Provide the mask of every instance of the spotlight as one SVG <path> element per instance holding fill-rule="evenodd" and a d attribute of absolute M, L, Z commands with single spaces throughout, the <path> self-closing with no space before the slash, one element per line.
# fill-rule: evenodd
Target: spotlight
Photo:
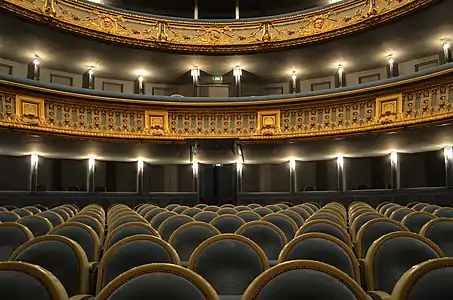
<path fill-rule="evenodd" d="M 95 158 L 92 156 L 90 156 L 88 160 L 88 166 L 90 171 L 94 169 L 95 165 Z"/>
<path fill-rule="evenodd" d="M 444 155 L 445 159 L 450 160 L 453 158 L 453 150 L 452 146 L 445 146 L 444 149 Z"/>
<path fill-rule="evenodd" d="M 291 159 L 290 158 L 289 163 L 290 170 L 294 171 L 296 167 L 296 161 L 295 159 Z"/>
<path fill-rule="evenodd" d="M 39 161 L 39 156 L 37 154 L 33 153 L 32 155 L 31 153 L 30 159 L 31 167 L 33 168 L 37 166 Z"/>
<path fill-rule="evenodd" d="M 338 155 L 337 158 L 337 165 L 339 168 L 343 168 L 344 164 L 344 157 L 342 155 Z"/>
<path fill-rule="evenodd" d="M 237 167 L 237 172 L 240 173 L 242 172 L 243 168 L 243 163 L 240 161 L 239 161 L 236 163 Z"/>
<path fill-rule="evenodd" d="M 392 164 L 396 164 L 398 160 L 398 153 L 396 151 L 392 151 L 390 154 L 390 160 Z"/>
<path fill-rule="evenodd" d="M 242 71 L 241 67 L 237 66 L 235 68 L 234 66 L 233 72 L 233 76 L 236 78 L 240 78 L 242 75 Z"/>

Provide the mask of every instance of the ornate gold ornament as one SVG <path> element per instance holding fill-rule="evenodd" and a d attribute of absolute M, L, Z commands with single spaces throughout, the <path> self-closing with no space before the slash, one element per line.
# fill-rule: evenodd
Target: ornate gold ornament
<path fill-rule="evenodd" d="M 184 51 L 228 53 L 258 51 L 288 47 L 310 43 L 355 32 L 396 18 L 430 4 L 437 0 L 351 0 L 315 10 L 279 16 L 270 17 L 266 19 L 232 20 L 228 22 L 202 21 L 198 20 L 169 18 L 125 12 L 93 4 L 86 1 L 74 0 L 2 0 L 0 6 L 25 17 L 40 21 L 47 21 L 56 26 L 70 31 L 110 41 L 144 47 Z"/>
<path fill-rule="evenodd" d="M 393 130 L 400 127 L 421 125 L 432 122 L 444 122 L 453 118 L 453 83 L 452 68 L 434 73 L 392 83 L 355 90 L 298 98 L 241 102 L 203 102 L 199 103 L 145 101 L 113 98 L 64 92 L 52 90 L 6 81 L 0 81 L 0 127 L 5 127 L 78 136 L 133 139 L 177 140 L 211 138 L 235 138 L 243 140 L 318 138 L 335 135 L 361 134 L 371 131 Z"/>

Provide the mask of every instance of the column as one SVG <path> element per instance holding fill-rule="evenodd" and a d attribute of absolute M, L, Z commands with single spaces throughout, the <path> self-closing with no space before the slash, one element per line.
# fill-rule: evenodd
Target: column
<path fill-rule="evenodd" d="M 137 167 L 136 192 L 140 194 L 142 194 L 144 190 L 144 161 L 141 159 L 140 158 L 137 162 Z"/>
<path fill-rule="evenodd" d="M 345 191 L 345 182 L 344 163 L 344 157 L 342 156 L 338 156 L 337 159 L 337 190 L 341 192 Z"/>
<path fill-rule="evenodd" d="M 241 95 L 241 83 L 242 69 L 238 66 L 237 66 L 233 69 L 234 85 L 234 96 L 236 97 L 240 97 Z"/>
<path fill-rule="evenodd" d="M 36 154 L 31 154 L 30 159 L 30 178 L 29 189 L 31 192 L 35 192 L 37 191 L 38 181 L 38 170 L 39 156 Z"/>
<path fill-rule="evenodd" d="M 135 84 L 135 86 L 134 90 L 135 94 L 139 94 L 144 95 L 145 93 L 144 83 L 144 79 L 143 75 L 139 74 L 135 81 L 134 86 Z"/>
<path fill-rule="evenodd" d="M 445 172 L 445 181 L 446 187 L 453 187 L 453 149 L 451 146 L 447 146 L 445 147 L 444 148 L 444 152 Z"/>
<path fill-rule="evenodd" d="M 242 181 L 243 175 L 243 163 L 240 161 L 239 160 L 236 164 L 236 178 L 237 184 L 236 182 L 237 189 L 237 193 L 242 193 L 243 189 L 243 179 Z"/>
<path fill-rule="evenodd" d="M 391 186 L 392 190 L 395 190 L 400 188 L 400 169 L 399 165 L 398 154 L 396 151 L 392 151 L 390 154 L 391 174 L 390 175 L 391 182 Z"/>
<path fill-rule="evenodd" d="M 28 64 L 27 78 L 30 79 L 34 80 L 39 81 L 40 77 L 40 60 L 38 56 L 35 56 L 33 60 Z"/>
<path fill-rule="evenodd" d="M 290 193 L 297 193 L 297 189 L 296 170 L 296 161 L 293 159 L 292 158 L 289 162 L 290 181 Z"/>
<path fill-rule="evenodd" d="M 239 19 L 240 17 L 240 13 L 239 0 L 235 0 L 235 19 Z"/>
<path fill-rule="evenodd" d="M 193 187 L 192 190 L 197 193 L 199 192 L 199 167 L 198 162 L 194 162 L 192 163 L 193 179 L 192 183 Z"/>
<path fill-rule="evenodd" d="M 453 62 L 453 58 L 452 53 L 450 42 L 446 41 L 444 41 L 442 47 L 442 52 L 440 56 L 440 63 L 443 64 Z"/>
<path fill-rule="evenodd" d="M 83 74 L 82 79 L 82 87 L 88 89 L 94 89 L 95 87 L 95 79 L 94 72 L 93 68 L 89 68 L 89 69 L 87 72 Z"/>
<path fill-rule="evenodd" d="M 194 19 L 198 19 L 198 0 L 194 0 Z"/>
<path fill-rule="evenodd" d="M 337 88 L 341 87 L 345 87 L 346 85 L 346 76 L 344 71 L 344 67 L 342 65 L 338 65 L 336 77 L 335 75 L 335 87 Z"/>
<path fill-rule="evenodd" d="M 391 54 L 389 57 L 388 55 L 387 73 L 387 78 L 390 78 L 399 76 L 399 70 L 398 63 L 396 63 L 394 58 Z"/>
<path fill-rule="evenodd" d="M 93 157 L 89 157 L 88 161 L 87 178 L 87 191 L 91 193 L 95 192 L 95 158 Z"/>
<path fill-rule="evenodd" d="M 200 69 L 197 68 L 199 67 L 194 67 L 191 69 L 191 73 L 193 84 L 193 95 L 194 97 L 198 97 L 198 86 L 200 74 Z"/>

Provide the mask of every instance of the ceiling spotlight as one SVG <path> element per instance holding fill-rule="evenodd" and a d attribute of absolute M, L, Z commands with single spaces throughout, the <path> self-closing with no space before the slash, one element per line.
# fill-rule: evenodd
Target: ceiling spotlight
<path fill-rule="evenodd" d="M 88 73 L 91 77 L 92 76 L 94 75 L 94 71 L 92 67 L 90 67 L 88 71 Z"/>
<path fill-rule="evenodd" d="M 448 51 L 449 50 L 451 46 L 449 42 L 448 41 L 444 41 L 442 46 L 444 51 Z"/>
<path fill-rule="evenodd" d="M 297 78 L 297 75 L 295 70 L 293 72 L 292 70 L 292 74 L 291 77 L 294 82 Z"/>
<path fill-rule="evenodd" d="M 195 68 L 194 66 L 191 70 L 191 75 L 193 78 L 197 78 L 200 77 L 200 70 L 199 68 L 195 66 Z"/>
<path fill-rule="evenodd" d="M 344 71 L 344 67 L 340 64 L 339 63 L 338 68 L 337 70 L 339 75 L 342 76 L 342 75 Z"/>

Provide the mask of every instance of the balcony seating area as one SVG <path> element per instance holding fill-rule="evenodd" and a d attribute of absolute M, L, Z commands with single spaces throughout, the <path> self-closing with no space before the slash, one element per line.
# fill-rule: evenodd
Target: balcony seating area
<path fill-rule="evenodd" d="M 433 299 L 437 300 L 450 299 L 453 292 L 453 254 L 453 208 L 412 201 L 406 206 L 383 201 L 376 208 L 357 200 L 347 207 L 336 201 L 322 206 L 312 201 L 296 205 L 286 202 L 263 206 L 256 204 L 234 206 L 230 204 L 219 206 L 200 204 L 190 207 L 174 203 L 162 208 L 148 202 L 132 208 L 122 203 L 113 205 L 107 210 L 97 204 L 91 204 L 81 208 L 71 204 L 50 208 L 40 205 L 22 207 L 0 206 L 0 294 L 8 299 L 35 300 L 108 300 L 159 299 L 215 300 L 336 299 L 353 300 L 387 299 L 404 300 Z"/>

